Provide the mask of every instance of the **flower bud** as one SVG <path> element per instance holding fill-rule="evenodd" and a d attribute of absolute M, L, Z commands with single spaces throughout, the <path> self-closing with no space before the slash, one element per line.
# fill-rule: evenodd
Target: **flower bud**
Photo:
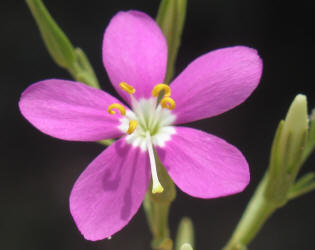
<path fill-rule="evenodd" d="M 188 243 L 184 243 L 181 247 L 180 250 L 193 250 L 192 246 Z"/>
<path fill-rule="evenodd" d="M 299 167 L 301 158 L 301 154 L 304 148 L 306 141 L 306 136 L 308 129 L 308 124 L 307 101 L 305 95 L 299 94 L 295 98 L 289 109 L 289 110 L 286 116 L 279 143 L 280 148 L 279 149 L 280 158 L 283 164 L 287 163 L 286 164 L 289 172 L 295 171 L 293 169 Z"/>
<path fill-rule="evenodd" d="M 266 197 L 280 206 L 284 204 L 287 200 L 288 191 L 293 184 L 300 168 L 302 164 L 304 151 L 308 134 L 308 125 L 307 104 L 306 95 L 298 94 L 295 98 L 290 107 L 286 116 L 285 120 L 280 122 L 273 142 L 268 173 L 268 182 L 266 192 Z"/>
<path fill-rule="evenodd" d="M 182 218 L 179 224 L 176 237 L 175 245 L 175 249 L 178 250 L 188 250 L 193 249 L 192 247 L 194 244 L 194 229 L 193 224 L 190 218 L 186 217 L 185 217 L 183 218 Z"/>

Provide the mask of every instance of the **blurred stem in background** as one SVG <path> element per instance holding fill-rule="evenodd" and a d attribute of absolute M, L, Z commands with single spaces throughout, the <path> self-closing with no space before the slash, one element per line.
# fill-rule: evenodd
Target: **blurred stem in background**
<path fill-rule="evenodd" d="M 165 169 L 156 155 L 156 158 L 159 178 L 164 189 L 163 193 L 157 194 L 151 194 L 152 187 L 149 187 L 144 202 L 144 208 L 147 218 L 148 224 L 152 233 L 153 237 L 151 245 L 154 250 L 173 250 L 173 242 L 170 236 L 168 221 L 170 206 L 176 196 L 176 188 Z M 166 38 L 168 46 L 168 61 L 165 82 L 169 83 L 173 77 L 176 59 L 180 43 L 186 12 L 187 0 L 162 0 L 158 12 L 156 20 Z M 184 249 L 187 249 L 193 245 L 193 232 L 189 233 L 180 233 L 180 237 L 176 237 L 179 242 L 175 243 L 177 249 L 179 250 L 179 246 Z M 186 232 L 188 227 L 184 221 L 179 227 L 179 232 Z M 181 243 L 188 243 L 191 244 L 182 246 Z M 188 240 L 183 238 L 190 235 Z M 193 230 L 192 225 L 189 230 Z"/>
<path fill-rule="evenodd" d="M 312 116 L 309 124 L 307 113 L 307 105 L 306 96 L 300 94 L 296 96 L 289 109 L 285 119 L 280 122 L 276 131 L 272 146 L 269 165 L 264 177 L 258 186 L 242 217 L 231 238 L 223 250 L 242 250 L 247 249 L 247 245 L 252 241 L 269 217 L 279 208 L 284 206 L 288 201 L 300 196 L 315 189 L 315 173 L 309 173 L 296 180 L 296 178 L 302 165 L 310 154 L 314 149 L 315 141 L 315 126 L 314 117 Z M 310 129 L 307 128 L 310 123 Z"/>
<path fill-rule="evenodd" d="M 160 4 L 156 20 L 164 34 L 167 40 L 168 48 L 168 58 L 167 71 L 165 79 L 165 83 L 170 83 L 174 75 L 176 60 L 181 41 L 182 31 L 183 31 L 186 14 L 187 4 L 187 0 L 162 0 Z"/>
<path fill-rule="evenodd" d="M 191 219 L 187 217 L 184 217 L 180 222 L 178 228 L 175 242 L 175 246 L 174 250 L 179 250 L 190 249 L 192 250 L 194 247 L 194 229 L 193 224 Z"/>

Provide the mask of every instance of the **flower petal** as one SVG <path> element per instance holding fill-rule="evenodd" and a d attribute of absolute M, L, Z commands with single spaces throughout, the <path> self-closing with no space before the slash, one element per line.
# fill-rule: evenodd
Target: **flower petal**
<path fill-rule="evenodd" d="M 172 135 L 172 139 L 166 143 L 165 147 L 156 147 L 157 153 L 161 161 L 167 170 L 170 176 L 181 190 L 192 196 L 202 198 L 214 198 L 228 195 L 240 192 L 247 186 L 250 178 L 248 165 L 246 160 L 240 151 L 232 145 L 221 139 L 210 134 L 198 130 L 185 127 L 176 127 L 176 134 Z"/>
<path fill-rule="evenodd" d="M 185 123 L 217 115 L 231 109 L 246 100 L 257 86 L 260 80 L 262 72 L 262 60 L 254 49 L 242 46 L 236 46 L 213 51 L 201 56 L 188 65 L 186 69 L 171 83 L 172 93 L 172 97 L 176 103 L 176 107 L 173 111 L 177 116 L 176 124 Z"/>
<path fill-rule="evenodd" d="M 20 111 L 27 120 L 38 129 L 44 133 L 57 138 L 66 140 L 83 141 L 95 141 L 105 139 L 118 137 L 123 133 L 118 129 L 119 123 L 119 115 L 110 115 L 107 111 L 108 106 L 113 103 L 120 103 L 117 99 L 108 94 L 103 91 L 93 88 L 79 82 L 51 79 L 35 83 L 27 88 L 22 95 L 19 104 Z"/>
<path fill-rule="evenodd" d="M 141 151 L 139 147 L 136 148 L 126 143 L 124 139 L 120 139 L 105 150 L 92 162 L 80 176 L 73 187 L 70 198 L 70 210 L 75 222 L 79 229 L 86 239 L 94 241 L 103 239 L 112 235 L 123 228 L 132 218 L 139 208 L 143 200 L 149 184 L 150 176 L 150 167 L 147 154 Z"/>
<path fill-rule="evenodd" d="M 153 19 L 144 13 L 137 11 L 129 11 L 127 12 L 120 12 L 111 19 L 110 23 L 105 31 L 103 43 L 103 63 L 110 79 L 117 92 L 130 104 L 130 98 L 128 94 L 120 89 L 119 83 L 126 82 L 137 90 L 134 95 L 137 99 L 143 97 L 149 97 L 155 84 L 163 82 L 165 76 L 167 60 L 167 43 L 160 29 Z"/>

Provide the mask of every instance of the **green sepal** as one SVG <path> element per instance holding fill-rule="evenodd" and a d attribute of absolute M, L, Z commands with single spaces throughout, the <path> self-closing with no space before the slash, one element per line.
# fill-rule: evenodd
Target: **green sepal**
<path fill-rule="evenodd" d="M 194 229 L 193 224 L 191 219 L 187 217 L 183 217 L 185 218 L 182 218 L 179 224 L 176 237 L 175 244 L 175 250 L 180 250 L 182 249 L 184 244 L 187 243 L 190 245 L 191 249 L 193 249 L 194 245 Z"/>
<path fill-rule="evenodd" d="M 269 167 L 266 174 L 267 185 L 266 186 L 264 195 L 269 202 L 276 203 L 280 206 L 284 204 L 287 200 L 287 191 L 289 187 L 287 183 L 288 179 L 284 177 L 287 175 L 284 170 L 285 169 L 280 166 L 285 163 L 283 163 L 280 158 L 281 158 L 279 153 L 281 133 L 283 129 L 284 124 L 285 120 L 281 120 L 277 128 L 272 145 L 271 150 Z M 288 148 L 288 144 L 290 143 L 290 139 L 288 139 L 287 144 L 284 148 Z"/>
<path fill-rule="evenodd" d="M 152 182 L 149 187 L 149 188 L 151 199 L 156 202 L 161 203 L 169 203 L 173 202 L 176 197 L 176 188 L 172 180 L 169 176 L 165 168 L 162 164 L 156 152 L 154 152 L 157 168 L 157 174 L 160 182 L 164 189 L 165 190 L 161 193 L 152 194 L 151 189 L 152 191 Z"/>
<path fill-rule="evenodd" d="M 103 145 L 108 146 L 115 142 L 115 140 L 113 139 L 108 139 L 104 140 L 98 141 L 98 143 Z"/>
<path fill-rule="evenodd" d="M 315 108 L 314 110 L 313 108 L 312 113 L 310 116 L 309 133 L 306 146 L 305 147 L 303 158 L 303 162 L 306 161 L 310 154 L 314 151 L 315 147 Z"/>
<path fill-rule="evenodd" d="M 38 26 L 41 35 L 47 49 L 49 53 L 57 65 L 58 65 L 64 68 L 69 68 L 74 63 L 75 59 L 75 53 L 74 49 L 66 35 L 56 23 L 44 5 L 41 0 L 25 0 Z"/>
<path fill-rule="evenodd" d="M 292 200 L 293 199 L 301 196 L 311 191 L 315 190 L 315 174 L 314 172 L 310 172 L 299 178 L 296 182 L 290 189 L 288 195 L 288 199 Z"/>
<path fill-rule="evenodd" d="M 308 122 L 307 103 L 306 96 L 299 94 L 295 98 L 290 107 L 286 116 L 279 143 L 279 152 L 282 162 L 285 162 L 285 167 L 289 168 L 289 172 L 294 171 L 294 168 L 298 167 L 298 165 L 301 165 L 300 158 L 299 156 L 302 154 L 306 144 L 305 137 L 307 138 L 308 134 Z"/>
<path fill-rule="evenodd" d="M 283 129 L 284 124 L 284 120 L 281 120 L 278 125 L 272 144 L 270 157 L 269 168 L 270 175 L 275 176 L 279 174 L 279 168 L 276 167 L 279 165 L 279 141 L 282 129 Z"/>
<path fill-rule="evenodd" d="M 82 49 L 76 47 L 75 51 L 76 59 L 74 65 L 69 70 L 74 79 L 80 82 L 86 83 L 86 84 L 95 88 L 100 88 L 98 80 L 92 67 L 90 64 L 88 59 L 86 55 Z"/>
<path fill-rule="evenodd" d="M 165 82 L 168 83 L 172 80 L 174 73 L 175 64 L 177 55 L 181 40 L 182 33 L 184 25 L 186 14 L 187 4 L 187 0 L 162 0 L 160 4 L 156 20 L 163 32 L 167 40 L 168 48 L 168 59 L 167 72 Z"/>

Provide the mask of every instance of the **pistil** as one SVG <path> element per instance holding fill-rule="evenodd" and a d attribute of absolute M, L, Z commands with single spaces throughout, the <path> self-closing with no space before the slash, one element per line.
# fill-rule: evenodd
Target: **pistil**
<path fill-rule="evenodd" d="M 150 162 L 152 178 L 152 192 L 153 194 L 158 193 L 162 193 L 164 189 L 160 183 L 158 178 L 156 164 L 153 148 L 152 143 L 151 137 L 149 132 L 147 130 L 146 135 L 146 140 L 147 146 Z"/>

